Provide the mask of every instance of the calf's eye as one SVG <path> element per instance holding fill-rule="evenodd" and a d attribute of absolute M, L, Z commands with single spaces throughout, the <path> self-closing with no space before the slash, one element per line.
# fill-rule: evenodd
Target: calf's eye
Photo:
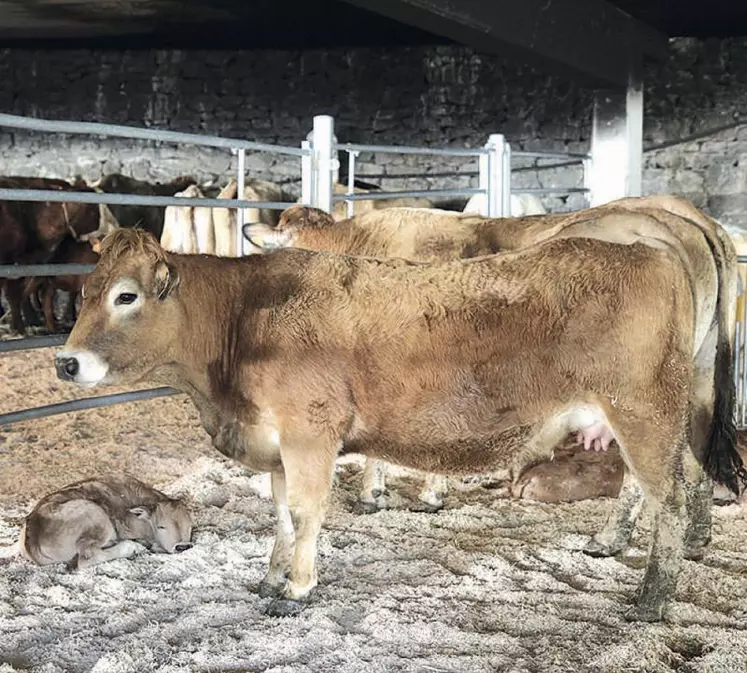
<path fill-rule="evenodd" d="M 137 298 L 137 294 L 124 292 L 118 295 L 115 300 L 115 305 L 132 304 Z"/>

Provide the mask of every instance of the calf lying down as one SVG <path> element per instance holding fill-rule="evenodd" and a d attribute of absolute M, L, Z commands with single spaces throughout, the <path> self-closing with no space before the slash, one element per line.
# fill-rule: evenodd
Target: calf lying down
<path fill-rule="evenodd" d="M 74 483 L 41 499 L 26 519 L 21 530 L 19 550 L 24 557 L 40 565 L 66 563 L 71 567 L 85 568 L 106 561 L 133 556 L 145 546 L 154 551 L 170 553 L 181 552 L 191 547 L 192 522 L 187 508 L 179 500 L 175 500 L 131 477 L 92 479 Z"/>

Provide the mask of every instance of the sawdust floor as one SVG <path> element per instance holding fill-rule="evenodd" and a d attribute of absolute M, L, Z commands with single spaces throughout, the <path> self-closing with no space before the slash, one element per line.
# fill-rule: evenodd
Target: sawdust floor
<path fill-rule="evenodd" d="M 402 472 L 390 485 L 401 496 L 395 509 L 373 515 L 355 515 L 351 510 L 361 477 L 357 461 L 342 462 L 327 523 L 320 539 L 320 585 L 310 606 L 297 618 L 270 619 L 262 613 L 269 600 L 259 598 L 254 590 L 264 573 L 272 544 L 274 517 L 267 480 L 221 458 L 209 445 L 189 402 L 177 397 L 61 416 L 5 428 L 0 439 L 0 545 L 6 546 L 6 557 L 0 559 L 0 673 L 16 671 L 122 673 L 226 672 L 387 671 L 468 673 L 475 671 L 731 672 L 747 670 L 747 524 L 742 506 L 714 507 L 714 542 L 703 562 L 685 562 L 668 624 L 629 624 L 622 617 L 642 573 L 648 534 L 648 517 L 641 522 L 631 550 L 621 559 L 592 559 L 579 552 L 587 537 L 600 527 L 612 500 L 556 505 L 509 502 L 496 491 L 454 481 L 445 511 L 432 515 L 407 510 L 421 483 Z M 190 497 L 196 518 L 195 547 L 176 556 L 148 554 L 82 571 L 35 567 L 10 555 L 22 518 L 39 496 L 66 483 L 104 471 L 127 471 L 172 493 Z M 0 357 L 0 412 L 87 394 L 55 381 L 50 350 Z"/>

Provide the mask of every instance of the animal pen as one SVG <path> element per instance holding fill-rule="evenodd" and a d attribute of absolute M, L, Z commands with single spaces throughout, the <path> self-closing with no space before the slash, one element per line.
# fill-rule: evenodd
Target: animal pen
<path fill-rule="evenodd" d="M 511 190 L 512 158 L 565 161 L 583 165 L 585 186 L 572 188 L 558 187 L 522 189 L 522 193 L 543 194 L 566 194 L 579 191 L 593 201 L 593 192 L 588 185 L 591 179 L 593 163 L 591 154 L 513 151 L 502 134 L 490 135 L 486 144 L 479 148 L 436 148 L 336 143 L 333 117 L 322 115 L 314 117 L 312 131 L 299 147 L 294 147 L 203 135 L 98 123 L 42 120 L 0 113 L 0 127 L 24 131 L 116 137 L 136 140 L 223 148 L 237 155 L 237 199 L 154 196 L 27 189 L 0 189 L 0 199 L 17 201 L 72 202 L 92 204 L 229 208 L 237 211 L 238 250 L 244 252 L 247 240 L 243 233 L 243 208 L 282 210 L 294 204 L 290 202 L 265 202 L 243 200 L 246 152 L 268 152 L 295 157 L 300 160 L 301 202 L 330 212 L 335 202 L 346 202 L 348 216 L 353 215 L 356 201 L 397 198 L 486 196 L 482 215 L 497 217 L 508 216 Z M 455 157 L 478 163 L 478 187 L 472 188 L 381 191 L 362 194 L 354 192 L 356 160 L 362 153 L 372 153 Z M 96 396 L 0 414 L 0 426 L 58 414 L 177 394 L 175 389 L 161 387 L 114 394 Z M 89 273 L 94 265 L 68 264 L 15 264 L 0 266 L 0 279 Z M 0 353 L 58 346 L 63 345 L 67 337 L 63 334 L 0 341 Z M 348 155 L 348 191 L 342 194 L 334 194 L 334 180 L 339 168 L 338 151 Z"/>

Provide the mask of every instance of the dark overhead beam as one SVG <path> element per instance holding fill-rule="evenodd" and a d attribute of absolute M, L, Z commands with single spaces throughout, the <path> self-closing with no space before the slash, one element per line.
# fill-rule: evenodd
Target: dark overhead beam
<path fill-rule="evenodd" d="M 604 88 L 627 86 L 629 72 L 637 68 L 644 57 L 660 58 L 666 54 L 668 39 L 651 27 L 638 21 L 605 0 L 343 0 L 358 6 L 487 52 L 508 55 L 549 70 L 562 72 L 591 86 Z"/>

